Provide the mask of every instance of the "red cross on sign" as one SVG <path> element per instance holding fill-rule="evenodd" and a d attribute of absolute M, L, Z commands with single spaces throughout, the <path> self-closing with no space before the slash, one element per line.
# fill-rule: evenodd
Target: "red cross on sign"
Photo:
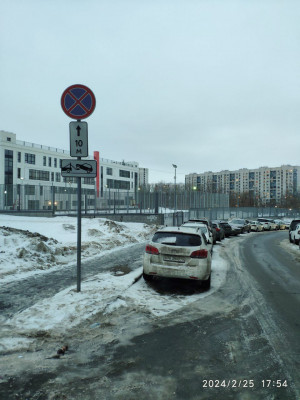
<path fill-rule="evenodd" d="M 75 84 L 67 88 L 63 93 L 61 99 L 61 105 L 63 110 L 69 117 L 74 119 L 79 120 L 86 118 L 91 115 L 95 108 L 96 102 L 94 94 L 89 88 L 83 85 L 79 84 Z"/>

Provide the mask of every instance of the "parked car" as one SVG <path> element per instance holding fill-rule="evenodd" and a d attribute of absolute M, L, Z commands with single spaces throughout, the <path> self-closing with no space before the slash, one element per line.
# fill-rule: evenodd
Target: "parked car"
<path fill-rule="evenodd" d="M 251 231 L 260 232 L 264 230 L 264 228 L 262 224 L 258 221 L 250 221 Z"/>
<path fill-rule="evenodd" d="M 233 232 L 233 229 L 230 224 L 226 221 L 219 221 L 220 226 L 222 227 L 224 231 L 225 237 L 229 237 L 233 235 L 237 235 Z"/>
<path fill-rule="evenodd" d="M 236 225 L 234 224 L 230 221 L 228 221 L 228 223 L 230 226 L 232 230 L 232 235 L 237 236 L 237 235 L 242 233 L 242 229 L 240 225 Z"/>
<path fill-rule="evenodd" d="M 273 221 L 277 224 L 278 228 L 278 229 L 283 230 L 285 230 L 287 228 L 285 222 L 282 220 L 277 219 Z"/>
<path fill-rule="evenodd" d="M 202 218 L 193 219 L 189 219 L 188 222 L 193 223 L 203 223 L 207 225 L 208 226 L 212 227 L 212 224 L 210 220 L 204 217 L 200 217 Z"/>
<path fill-rule="evenodd" d="M 269 219 L 271 226 L 271 230 L 279 230 L 279 226 L 275 221 L 274 219 Z"/>
<path fill-rule="evenodd" d="M 295 244 L 299 244 L 300 242 L 300 223 L 296 225 L 292 231 L 290 231 L 290 241 Z"/>
<path fill-rule="evenodd" d="M 263 218 L 257 218 L 257 222 L 258 221 L 262 224 L 265 231 L 272 231 L 270 230 L 274 229 L 274 226 L 272 224 L 270 220 L 271 219 Z M 271 227 L 273 226 L 273 228 Z"/>
<path fill-rule="evenodd" d="M 250 224 L 244 219 L 236 218 L 229 220 L 230 225 L 233 225 L 240 228 L 241 229 L 241 233 L 250 232 L 251 230 Z"/>
<path fill-rule="evenodd" d="M 225 237 L 225 233 L 224 230 L 220 224 L 216 221 L 212 221 L 212 225 L 213 227 L 216 231 L 216 240 L 221 242 Z"/>
<path fill-rule="evenodd" d="M 286 229 L 289 229 L 291 222 L 291 220 L 289 219 L 285 219 L 281 220 L 283 221 L 286 227 Z"/>
<path fill-rule="evenodd" d="M 213 244 L 216 244 L 216 238 L 217 234 L 215 228 L 213 228 L 211 221 L 204 217 L 202 218 L 194 219 L 190 219 L 186 222 L 193 223 L 203 223 L 207 225 L 211 231 L 213 236 Z"/>
<path fill-rule="evenodd" d="M 145 253 L 143 259 L 143 276 L 146 281 L 152 280 L 154 277 L 179 278 L 188 280 L 199 281 L 205 289 L 210 289 L 211 275 L 211 256 L 205 236 L 201 231 L 197 232 L 194 228 L 180 227 L 166 227 L 157 231 L 145 248 Z"/>
<path fill-rule="evenodd" d="M 297 225 L 300 224 L 300 219 L 295 219 L 291 221 L 289 228 L 289 241 L 291 242 L 293 241 L 291 237 L 291 232 L 294 231 Z"/>
<path fill-rule="evenodd" d="M 194 223 L 186 222 L 182 224 L 181 227 L 185 227 L 195 229 L 196 231 L 199 230 L 205 235 L 207 242 L 209 248 L 212 255 L 213 249 L 213 235 L 211 231 L 207 225 L 203 223 Z"/>

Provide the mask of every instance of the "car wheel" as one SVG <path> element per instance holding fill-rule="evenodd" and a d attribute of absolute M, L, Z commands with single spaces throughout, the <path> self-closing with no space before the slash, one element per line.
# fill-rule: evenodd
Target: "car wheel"
<path fill-rule="evenodd" d="M 299 244 L 299 240 L 295 240 L 297 239 L 294 237 L 294 241 L 292 242 L 296 245 Z"/>
<path fill-rule="evenodd" d="M 291 244 L 292 242 L 291 235 L 289 235 L 289 240 Z"/>
<path fill-rule="evenodd" d="M 209 277 L 207 280 L 205 280 L 201 281 L 201 284 L 202 288 L 206 289 L 204 290 L 209 290 L 211 285 L 211 273 Z"/>
<path fill-rule="evenodd" d="M 153 276 L 151 275 L 145 274 L 143 271 L 143 277 L 145 281 L 152 281 L 153 280 Z"/>

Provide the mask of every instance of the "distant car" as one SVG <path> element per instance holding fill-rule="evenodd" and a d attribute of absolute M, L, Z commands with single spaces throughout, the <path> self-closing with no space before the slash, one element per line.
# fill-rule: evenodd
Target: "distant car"
<path fill-rule="evenodd" d="M 251 230 L 250 224 L 244 219 L 239 218 L 235 218 L 228 221 L 230 225 L 234 225 L 234 226 L 239 228 L 241 229 L 241 233 L 250 232 Z"/>
<path fill-rule="evenodd" d="M 258 221 L 250 221 L 251 231 L 260 232 L 264 230 L 264 228 L 262 224 Z"/>
<path fill-rule="evenodd" d="M 181 227 L 191 228 L 197 230 L 195 231 L 199 230 L 205 235 L 208 245 L 208 246 L 210 249 L 211 255 L 213 251 L 213 235 L 211 231 L 207 225 L 203 223 L 196 223 L 186 222 L 182 224 Z"/>
<path fill-rule="evenodd" d="M 283 220 L 278 220 L 278 219 L 273 221 L 277 224 L 278 228 L 278 229 L 283 230 L 285 230 L 287 228 L 286 225 Z"/>
<path fill-rule="evenodd" d="M 262 224 L 265 231 L 271 231 L 273 229 L 274 231 L 274 226 L 272 229 L 273 224 L 271 223 L 270 219 L 264 218 L 257 218 L 257 222 L 258 221 Z"/>
<path fill-rule="evenodd" d="M 288 219 L 284 219 L 282 220 L 286 227 L 286 229 L 289 229 L 291 222 L 292 221 Z"/>
<path fill-rule="evenodd" d="M 202 218 L 190 219 L 186 222 L 195 223 L 202 223 L 206 224 L 206 225 L 211 227 L 212 225 L 211 221 L 208 219 L 204 217 L 200 217 Z"/>
<path fill-rule="evenodd" d="M 211 280 L 211 255 L 207 243 L 205 235 L 201 231 L 196 232 L 194 228 L 178 227 L 164 227 L 156 232 L 146 247 L 143 259 L 143 276 L 146 281 L 152 280 L 155 277 L 177 278 L 200 282 L 205 289 L 209 289 Z"/>
<path fill-rule="evenodd" d="M 232 235 L 235 236 L 236 236 L 242 233 L 242 229 L 240 225 L 236 225 L 232 223 L 230 222 L 232 221 L 228 221 L 228 223 L 230 226 L 232 231 Z"/>
<path fill-rule="evenodd" d="M 226 221 L 219 221 L 220 226 L 222 227 L 224 231 L 225 237 L 229 237 L 233 235 L 237 235 L 234 232 L 234 231 L 230 224 Z"/>
<path fill-rule="evenodd" d="M 87 172 L 88 173 L 93 171 L 93 169 L 92 165 L 87 163 L 82 163 L 84 164 L 76 164 L 76 170 L 82 169 L 83 170 Z"/>
<path fill-rule="evenodd" d="M 274 219 L 271 219 L 269 220 L 271 225 L 271 230 L 279 230 L 279 225 L 276 223 Z"/>
<path fill-rule="evenodd" d="M 216 240 L 221 242 L 225 237 L 225 233 L 224 230 L 220 224 L 216 221 L 212 221 L 212 225 L 213 227 L 216 231 L 217 237 L 216 235 Z"/>
<path fill-rule="evenodd" d="M 291 233 L 293 231 L 294 231 L 297 225 L 300 224 L 300 219 L 293 219 L 290 224 L 289 229 L 289 241 L 292 242 Z"/>
<path fill-rule="evenodd" d="M 290 241 L 295 244 L 299 244 L 300 242 L 300 223 L 296 225 L 292 231 L 290 231 Z"/>
<path fill-rule="evenodd" d="M 213 227 L 211 221 L 204 217 L 196 219 L 190 219 L 186 222 L 193 223 L 203 223 L 207 225 L 211 231 L 213 236 L 213 244 L 216 244 L 216 235 L 217 237 L 216 231 Z"/>

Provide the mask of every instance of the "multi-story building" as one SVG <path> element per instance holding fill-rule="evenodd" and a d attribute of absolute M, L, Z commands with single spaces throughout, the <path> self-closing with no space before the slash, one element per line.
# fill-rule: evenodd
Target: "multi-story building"
<path fill-rule="evenodd" d="M 77 178 L 61 176 L 61 159 L 71 159 L 69 151 L 59 149 L 18 140 L 16 138 L 16 134 L 4 131 L 0 131 L 0 169 L 0 209 L 11 208 L 47 209 L 53 207 L 55 202 L 55 209 L 69 209 L 76 206 L 77 202 L 76 198 Z M 99 152 L 95 151 L 93 156 L 85 159 L 97 159 L 97 178 L 82 178 L 82 188 L 86 201 L 91 204 L 105 196 L 105 192 L 137 192 L 139 185 L 140 170 L 138 162 L 120 162 L 99 158 Z M 146 168 L 145 179 L 142 184 L 148 183 L 148 171 Z"/>
<path fill-rule="evenodd" d="M 268 167 L 266 166 L 255 169 L 241 169 L 233 171 L 225 170 L 218 172 L 211 171 L 198 174 L 194 173 L 186 175 L 185 180 L 186 188 L 193 190 L 206 191 L 233 194 L 239 195 L 243 193 L 248 193 L 253 199 L 257 199 L 262 204 L 280 202 L 287 194 L 297 194 L 300 190 L 300 166 L 283 165 L 279 167 Z"/>
<path fill-rule="evenodd" d="M 142 187 L 147 187 L 148 185 L 149 179 L 149 170 L 146 168 L 139 168 L 139 186 Z"/>

